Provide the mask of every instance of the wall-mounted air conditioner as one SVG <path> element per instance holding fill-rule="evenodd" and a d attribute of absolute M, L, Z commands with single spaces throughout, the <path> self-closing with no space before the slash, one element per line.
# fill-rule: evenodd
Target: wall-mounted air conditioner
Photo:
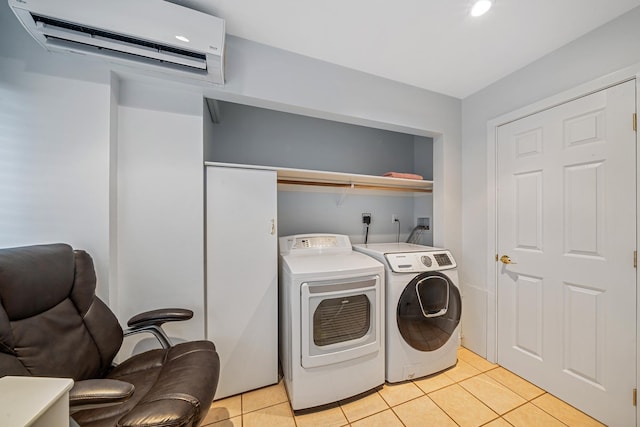
<path fill-rule="evenodd" d="M 162 0 L 8 0 L 10 6 L 24 27 L 46 49 L 53 52 L 71 52 L 102 57 L 112 62 L 123 63 L 148 70 L 176 76 L 192 78 L 216 84 L 224 84 L 225 20 Z"/>

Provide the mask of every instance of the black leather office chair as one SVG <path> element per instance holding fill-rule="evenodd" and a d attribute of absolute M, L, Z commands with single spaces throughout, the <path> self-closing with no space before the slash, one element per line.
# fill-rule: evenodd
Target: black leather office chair
<path fill-rule="evenodd" d="M 75 379 L 76 383 L 70 393 L 70 409 L 73 419 L 83 427 L 130 426 L 197 426 L 206 415 L 214 396 L 219 376 L 219 358 L 214 345 L 208 341 L 193 341 L 172 346 L 160 327 L 165 321 L 186 320 L 192 316 L 192 311 L 176 309 L 157 310 L 136 316 L 129 321 L 130 332 L 147 331 L 159 336 L 164 348 L 152 350 L 133 356 L 115 367 L 112 362 L 122 343 L 124 333 L 113 313 L 95 294 L 96 278 L 92 260 L 88 254 L 64 244 L 54 244 L 4 249 L 0 249 L 0 375 L 63 377 Z"/>

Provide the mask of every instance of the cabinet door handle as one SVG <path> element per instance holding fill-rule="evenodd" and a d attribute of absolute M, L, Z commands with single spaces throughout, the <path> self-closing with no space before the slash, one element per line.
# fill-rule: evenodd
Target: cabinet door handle
<path fill-rule="evenodd" d="M 269 234 L 274 235 L 275 233 L 275 221 L 273 218 L 271 221 L 271 233 Z"/>

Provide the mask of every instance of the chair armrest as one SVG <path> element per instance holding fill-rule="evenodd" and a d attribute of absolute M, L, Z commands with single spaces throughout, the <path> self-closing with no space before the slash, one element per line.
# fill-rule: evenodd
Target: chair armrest
<path fill-rule="evenodd" d="M 187 309 L 171 308 L 159 309 L 141 313 L 131 318 L 126 324 L 130 327 L 124 331 L 124 337 L 137 333 L 144 332 L 148 332 L 154 335 L 158 340 L 163 348 L 168 348 L 172 346 L 171 342 L 161 326 L 164 323 L 170 321 L 182 321 L 191 319 L 193 316 L 193 311 Z"/>
<path fill-rule="evenodd" d="M 82 410 L 110 406 L 124 402 L 134 393 L 134 385 L 123 381 L 108 379 L 95 379 L 93 380 L 87 380 L 77 381 L 69 392 L 69 399 L 70 413 L 74 413 Z"/>
<path fill-rule="evenodd" d="M 164 323 L 170 321 L 182 321 L 191 319 L 193 316 L 193 311 L 187 309 L 171 308 L 167 308 L 163 309 L 159 309 L 141 313 L 133 317 L 127 322 L 127 326 L 134 328 L 138 327 L 155 325 L 159 326 Z"/>

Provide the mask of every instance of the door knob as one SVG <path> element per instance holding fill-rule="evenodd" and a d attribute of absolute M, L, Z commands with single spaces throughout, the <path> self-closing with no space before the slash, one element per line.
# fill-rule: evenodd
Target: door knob
<path fill-rule="evenodd" d="M 508 255 L 504 255 L 500 257 L 500 261 L 504 264 L 517 264 L 517 263 L 512 261 Z"/>

